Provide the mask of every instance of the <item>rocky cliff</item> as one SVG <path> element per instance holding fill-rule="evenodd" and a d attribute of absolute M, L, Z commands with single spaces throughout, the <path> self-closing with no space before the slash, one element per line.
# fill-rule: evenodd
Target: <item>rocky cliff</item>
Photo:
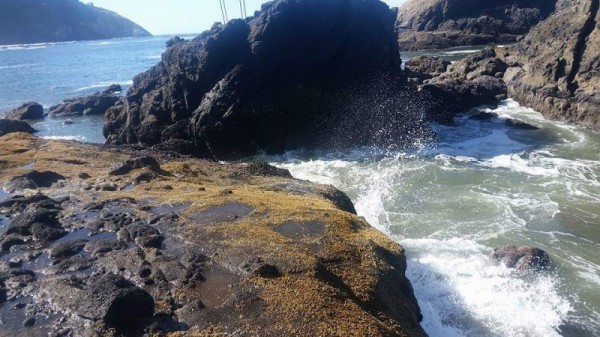
<path fill-rule="evenodd" d="M 532 107 L 550 117 L 600 129 L 600 0 L 559 0 L 557 12 L 535 28 L 516 45 L 508 49 L 502 58 L 511 66 L 503 78 L 507 84 L 509 95 L 524 105 Z"/>
<path fill-rule="evenodd" d="M 239 157 L 253 154 L 260 150 L 278 152 L 298 147 L 331 146 L 339 147 L 395 143 L 414 137 L 420 126 L 414 92 L 405 90 L 400 69 L 401 62 L 394 29 L 395 15 L 385 4 L 377 0 L 279 0 L 264 5 L 257 16 L 246 21 L 235 20 L 206 32 L 191 41 L 172 40 L 158 65 L 135 78 L 133 86 L 121 104 L 109 110 L 104 131 L 109 142 L 114 144 L 139 143 L 150 145 L 162 143 L 191 152 L 221 158 Z"/>
<path fill-rule="evenodd" d="M 0 336 L 52 335 L 57 336 L 200 336 L 226 335 L 247 336 L 426 336 L 419 324 L 421 315 L 409 281 L 405 276 L 406 260 L 403 248 L 356 216 L 350 198 L 334 188 L 293 179 L 287 171 L 259 163 L 227 165 L 155 151 L 85 145 L 80 143 L 43 140 L 23 133 L 13 133 L 0 138 L 0 185 L 14 195 L 0 194 Z"/>
<path fill-rule="evenodd" d="M 0 0 L 0 45 L 51 42 L 106 39 L 126 37 L 149 36 L 150 34 L 140 26 L 113 12 L 74 0 L 55 0 L 51 1 L 37 0 Z"/>
<path fill-rule="evenodd" d="M 555 7 L 556 0 L 490 0 L 486 1 L 474 0 L 409 0 L 400 7 L 397 21 L 400 49 L 405 50 L 437 49 L 468 45 L 477 45 L 491 43 L 511 43 L 516 41 L 517 37 L 527 33 L 529 29 L 552 13 Z"/>

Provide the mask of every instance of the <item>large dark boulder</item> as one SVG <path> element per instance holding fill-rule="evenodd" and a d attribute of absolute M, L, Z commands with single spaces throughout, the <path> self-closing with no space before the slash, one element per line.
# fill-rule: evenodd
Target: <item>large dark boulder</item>
<path fill-rule="evenodd" d="M 110 88 L 102 92 L 98 92 L 88 96 L 68 99 L 57 105 L 50 107 L 48 114 L 51 117 L 82 116 L 85 115 L 101 115 L 118 102 L 120 97 L 116 95 L 114 90 L 119 89 L 111 86 Z"/>
<path fill-rule="evenodd" d="M 523 105 L 531 107 L 549 117 L 598 129 L 600 128 L 600 0 L 562 0 L 558 3 L 556 13 L 537 26 L 520 41 L 501 56 L 510 66 L 504 78 L 507 84 L 509 95 Z"/>
<path fill-rule="evenodd" d="M 527 33 L 529 29 L 552 13 L 555 7 L 556 0 L 409 0 L 399 8 L 397 25 L 399 33 L 399 42 L 401 50 L 412 50 L 435 49 L 469 45 L 477 45 L 491 43 L 513 43 L 520 36 Z"/>
<path fill-rule="evenodd" d="M 7 119 L 22 120 L 35 120 L 44 118 L 44 111 L 43 107 L 39 104 L 34 102 L 28 102 L 12 110 L 6 112 L 1 118 Z"/>
<path fill-rule="evenodd" d="M 36 132 L 36 130 L 30 126 L 27 122 L 18 120 L 8 119 L 0 119 L 0 137 L 10 133 L 20 132 L 29 133 L 31 134 Z"/>
<path fill-rule="evenodd" d="M 151 36 L 148 32 L 138 25 L 123 17 L 111 11 L 97 7 L 90 3 L 86 4 L 76 0 L 55 0 L 51 1 L 33 0 L 1 0 L 0 5 L 0 45 L 13 44 L 52 42 L 84 40 L 92 40 L 142 36 Z"/>
<path fill-rule="evenodd" d="M 173 148 L 185 148 L 187 153 L 193 145 L 196 154 L 221 158 L 241 157 L 258 151 L 277 152 L 299 147 L 368 145 L 400 141 L 420 126 L 416 112 L 418 105 L 408 103 L 417 98 L 402 85 L 399 54 L 394 28 L 395 14 L 384 3 L 374 0 L 279 0 L 264 5 L 254 18 L 246 20 L 234 20 L 225 25 L 217 25 L 191 41 L 176 41 L 163 55 L 160 63 L 148 71 L 137 76 L 126 98 L 107 112 L 104 133 L 110 144 L 139 143 L 150 145 L 179 140 Z"/>

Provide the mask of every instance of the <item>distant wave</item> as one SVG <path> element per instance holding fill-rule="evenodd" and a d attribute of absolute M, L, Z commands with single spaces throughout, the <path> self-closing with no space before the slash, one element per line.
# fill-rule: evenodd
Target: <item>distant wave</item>
<path fill-rule="evenodd" d="M 77 92 L 84 91 L 92 89 L 102 88 L 106 88 L 110 86 L 112 84 L 118 83 L 122 86 L 131 86 L 133 83 L 132 79 L 127 81 L 122 81 L 118 82 L 112 81 L 114 82 L 101 82 L 87 86 L 78 88 L 73 91 Z"/>
<path fill-rule="evenodd" d="M 147 59 L 156 60 L 160 60 L 162 56 L 160 55 L 154 55 L 150 56 L 145 56 L 142 58 Z"/>
<path fill-rule="evenodd" d="M 86 139 L 86 137 L 82 136 L 43 136 L 40 138 L 50 140 L 66 140 L 85 141 Z"/>
<path fill-rule="evenodd" d="M 14 65 L 0 66 L 0 70 L 8 69 L 12 69 L 23 68 L 30 67 L 36 65 L 35 63 L 29 63 L 27 64 L 20 64 Z"/>

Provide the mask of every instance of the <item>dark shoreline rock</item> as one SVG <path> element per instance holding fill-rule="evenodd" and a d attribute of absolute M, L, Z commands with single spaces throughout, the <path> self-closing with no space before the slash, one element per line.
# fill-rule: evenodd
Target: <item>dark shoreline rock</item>
<path fill-rule="evenodd" d="M 600 0 L 578 0 L 572 1 L 560 0 L 555 13 L 535 28 L 518 43 L 505 51 L 501 56 L 510 66 L 504 77 L 510 96 L 520 103 L 536 110 L 548 117 L 600 130 Z"/>
<path fill-rule="evenodd" d="M 119 85 L 117 88 L 112 86 L 103 92 L 98 92 L 92 95 L 76 98 L 65 99 L 62 103 L 50 107 L 48 111 L 48 117 L 68 117 L 94 115 L 104 115 L 108 109 L 115 105 L 119 101 L 120 97 L 116 93 L 122 90 Z"/>
<path fill-rule="evenodd" d="M 10 133 L 22 132 L 32 134 L 38 131 L 30 126 L 27 122 L 18 120 L 6 119 L 0 119 L 0 137 Z"/>
<path fill-rule="evenodd" d="M 12 110 L 8 111 L 1 116 L 5 119 L 22 120 L 36 120 L 44 118 L 44 111 L 43 107 L 39 104 L 35 102 L 27 102 L 16 108 Z"/>
<path fill-rule="evenodd" d="M 397 24 L 399 35 L 400 50 L 411 50 L 442 49 L 460 46 L 479 45 L 494 43 L 513 43 L 521 36 L 527 33 L 529 29 L 550 15 L 554 10 L 556 0 L 502 0 L 480 1 L 446 0 L 409 0 L 399 8 Z"/>
<path fill-rule="evenodd" d="M 420 120 L 419 99 L 414 87 L 406 85 L 402 75 L 394 26 L 395 14 L 384 3 L 377 1 L 357 1 L 278 0 L 264 5 L 255 17 L 245 21 L 234 20 L 225 25 L 218 25 L 190 41 L 177 41 L 163 54 L 161 63 L 134 79 L 134 83 L 123 102 L 108 110 L 104 133 L 110 144 L 142 144 L 149 146 L 176 141 L 176 146 L 203 157 L 233 159 L 255 154 L 259 150 L 276 153 L 300 147 L 341 147 L 398 144 L 411 141 L 414 134 L 426 133 Z"/>

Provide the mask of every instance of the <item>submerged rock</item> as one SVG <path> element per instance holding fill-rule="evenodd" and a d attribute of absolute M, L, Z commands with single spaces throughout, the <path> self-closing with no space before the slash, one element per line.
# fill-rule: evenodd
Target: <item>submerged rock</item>
<path fill-rule="evenodd" d="M 397 144 L 412 138 L 421 125 L 419 108 L 413 90 L 405 87 L 401 77 L 400 60 L 394 29 L 394 12 L 380 1 L 340 0 L 323 1 L 311 0 L 279 0 L 265 4 L 255 17 L 247 20 L 234 20 L 225 25 L 218 25 L 190 41 L 176 41 L 164 54 L 160 63 L 148 71 L 137 76 L 126 98 L 108 112 L 104 132 L 109 143 L 118 144 L 128 143 L 150 145 L 176 141 L 173 147 L 205 157 L 238 158 L 254 154 L 258 151 L 277 152 L 300 147 L 344 147 L 380 144 Z"/>
<path fill-rule="evenodd" d="M 397 24 L 399 33 L 399 44 L 401 50 L 416 50 L 449 48 L 458 46 L 481 45 L 491 43 L 511 43 L 516 41 L 518 37 L 527 33 L 529 29 L 548 16 L 554 11 L 556 0 L 499 0 L 477 1 L 451 0 L 408 0 L 399 8 Z"/>
<path fill-rule="evenodd" d="M 548 254 L 543 250 L 533 247 L 518 247 L 510 244 L 496 249 L 492 255 L 493 258 L 503 263 L 508 267 L 523 271 L 530 270 L 537 270 L 547 268 L 549 265 L 550 259 Z"/>
<path fill-rule="evenodd" d="M 1 117 L 5 119 L 24 120 L 35 120 L 44 118 L 44 111 L 43 107 L 39 104 L 35 102 L 28 102 L 15 109 L 8 111 Z"/>

